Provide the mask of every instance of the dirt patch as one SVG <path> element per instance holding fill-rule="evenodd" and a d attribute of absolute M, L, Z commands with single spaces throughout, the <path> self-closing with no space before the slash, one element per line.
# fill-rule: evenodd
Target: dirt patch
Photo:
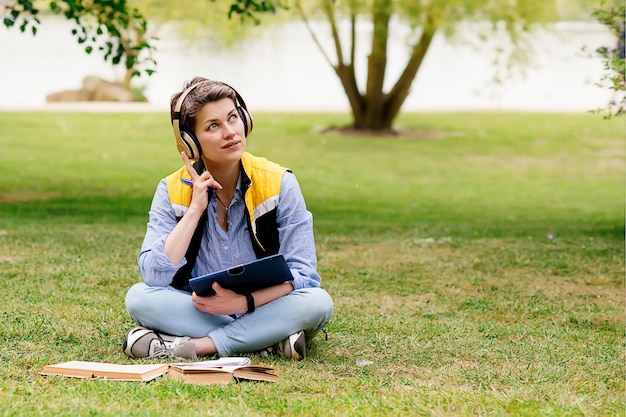
<path fill-rule="evenodd" d="M 368 130 L 356 129 L 352 127 L 340 127 L 333 126 L 320 129 L 318 133 L 326 134 L 339 135 L 349 137 L 370 137 L 380 139 L 394 139 L 417 140 L 437 140 L 452 137 L 457 137 L 463 134 L 461 132 L 453 131 L 436 130 L 414 129 L 392 129 L 377 131 L 379 130 Z"/>
<path fill-rule="evenodd" d="M 615 285 L 615 276 L 598 269 L 602 264 L 597 262 L 586 264 L 583 272 L 569 273 L 567 277 L 556 276 L 547 271 L 542 263 L 517 264 L 504 262 L 498 253 L 500 247 L 510 247 L 521 253 L 532 254 L 536 248 L 496 239 L 486 239 L 463 243 L 451 238 L 433 239 L 384 240 L 358 243 L 348 242 L 335 242 L 329 247 L 320 241 L 320 267 L 331 275 L 335 273 L 346 274 L 343 279 L 360 283 L 364 280 L 372 280 L 379 276 L 390 276 L 401 277 L 405 285 L 423 284 L 421 288 L 431 295 L 419 294 L 425 298 L 408 297 L 402 301 L 397 298 L 387 300 L 378 296 L 377 303 L 382 310 L 388 309 L 392 302 L 409 304 L 416 309 L 436 305 L 438 297 L 433 296 L 438 290 L 443 294 L 468 297 L 473 296 L 483 297 L 485 289 L 496 287 L 528 297 L 540 292 L 549 297 L 583 297 L 591 301 L 604 302 L 614 306 L 624 306 L 623 285 Z"/>
<path fill-rule="evenodd" d="M 12 203 L 34 201 L 42 201 L 61 196 L 61 193 L 51 191 L 29 190 L 20 190 L 18 194 L 18 192 L 9 193 L 5 194 L 0 194 L 0 203 Z"/>

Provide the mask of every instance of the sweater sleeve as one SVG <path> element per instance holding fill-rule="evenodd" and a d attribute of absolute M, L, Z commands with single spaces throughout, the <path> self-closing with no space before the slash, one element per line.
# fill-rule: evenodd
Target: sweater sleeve
<path fill-rule="evenodd" d="M 177 221 L 169 202 L 167 187 L 165 180 L 161 180 L 154 195 L 149 213 L 149 219 L 145 236 L 138 258 L 138 262 L 139 270 L 145 283 L 150 286 L 169 286 L 175 274 L 187 262 L 184 258 L 180 264 L 174 266 L 165 253 L 164 248 L 164 244 L 167 237 L 176 225 Z"/>
<path fill-rule="evenodd" d="M 294 288 L 319 287 L 321 283 L 321 278 L 317 271 L 316 253 L 313 229 L 312 214 L 307 210 L 304 198 L 296 178 L 291 172 L 286 172 L 283 176 L 277 212 L 277 221 L 280 244 L 280 252 L 285 258 L 294 278 Z"/>

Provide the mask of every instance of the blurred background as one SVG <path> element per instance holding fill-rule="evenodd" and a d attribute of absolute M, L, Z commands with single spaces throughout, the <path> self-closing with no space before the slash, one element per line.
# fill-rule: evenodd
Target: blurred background
<path fill-rule="evenodd" d="M 552 23 L 532 33 L 527 43 L 528 60 L 498 82 L 494 82 L 494 54 L 499 46 L 493 38 L 473 43 L 479 36 L 477 26 L 462 27 L 463 40 L 451 39 L 438 32 L 413 83 L 402 110 L 502 110 L 585 111 L 607 105 L 612 93 L 596 85 L 604 71 L 601 59 L 582 50 L 614 45 L 616 40 L 607 28 L 590 18 Z M 141 91 L 148 101 L 147 108 L 168 109 L 170 95 L 181 88 L 184 81 L 199 75 L 224 81 L 235 86 L 252 110 L 349 111 L 350 107 L 340 81 L 323 57 L 302 20 L 284 19 L 278 22 L 249 25 L 238 39 L 236 29 L 218 28 L 229 33 L 229 38 L 199 35 L 197 31 L 181 29 L 181 25 L 163 21 L 153 27 L 159 39 L 150 42 L 156 47 L 153 56 L 158 63 L 155 74 L 133 79 L 133 86 Z M 46 96 L 57 91 L 79 88 L 85 76 L 93 75 L 116 82 L 124 78 L 124 65 L 113 66 L 104 61 L 100 53 L 87 54 L 72 34 L 75 24 L 59 15 L 43 15 L 36 35 L 13 28 L 0 27 L 0 109 L 34 108 L 46 105 Z M 408 30 L 402 22 L 392 22 L 388 54 L 387 79 L 395 79 L 404 68 L 410 51 L 406 41 Z M 367 62 L 365 58 L 355 62 L 357 74 L 367 74 Z M 313 21 L 313 25 L 321 34 L 329 32 L 322 21 Z M 357 26 L 359 32 L 371 31 L 371 27 L 365 22 Z M 320 38 L 323 47 L 332 46 L 332 37 Z"/>

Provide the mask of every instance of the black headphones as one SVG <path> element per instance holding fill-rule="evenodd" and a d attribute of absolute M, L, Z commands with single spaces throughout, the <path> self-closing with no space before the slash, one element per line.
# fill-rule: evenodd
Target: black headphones
<path fill-rule="evenodd" d="M 244 125 L 244 133 L 246 138 L 253 128 L 253 121 L 242 98 L 234 88 L 227 84 L 217 81 L 209 80 L 205 80 L 188 87 L 179 97 L 175 106 L 172 121 L 178 152 L 185 152 L 191 160 L 199 160 L 202 153 L 200 144 L 194 133 L 180 130 L 181 109 L 185 98 L 197 87 L 209 83 L 214 83 L 223 85 L 231 89 L 235 93 L 236 99 L 236 108 L 241 119 Z"/>

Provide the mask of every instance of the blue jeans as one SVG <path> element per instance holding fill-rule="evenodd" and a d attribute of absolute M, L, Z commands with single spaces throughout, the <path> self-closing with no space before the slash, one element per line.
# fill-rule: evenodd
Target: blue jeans
<path fill-rule="evenodd" d="M 137 324 L 156 331 L 172 335 L 198 338 L 207 336 L 211 338 L 221 356 L 227 356 L 235 353 L 254 352 L 272 345 L 301 330 L 305 331 L 307 341 L 312 339 L 329 321 L 333 310 L 333 303 L 329 294 L 321 288 L 305 288 L 293 291 L 289 294 L 257 308 L 253 313 L 243 315 L 237 318 L 229 316 L 217 316 L 197 310 L 191 300 L 191 294 L 171 287 L 151 287 L 142 282 L 132 286 L 126 294 L 126 305 L 129 315 Z"/>

